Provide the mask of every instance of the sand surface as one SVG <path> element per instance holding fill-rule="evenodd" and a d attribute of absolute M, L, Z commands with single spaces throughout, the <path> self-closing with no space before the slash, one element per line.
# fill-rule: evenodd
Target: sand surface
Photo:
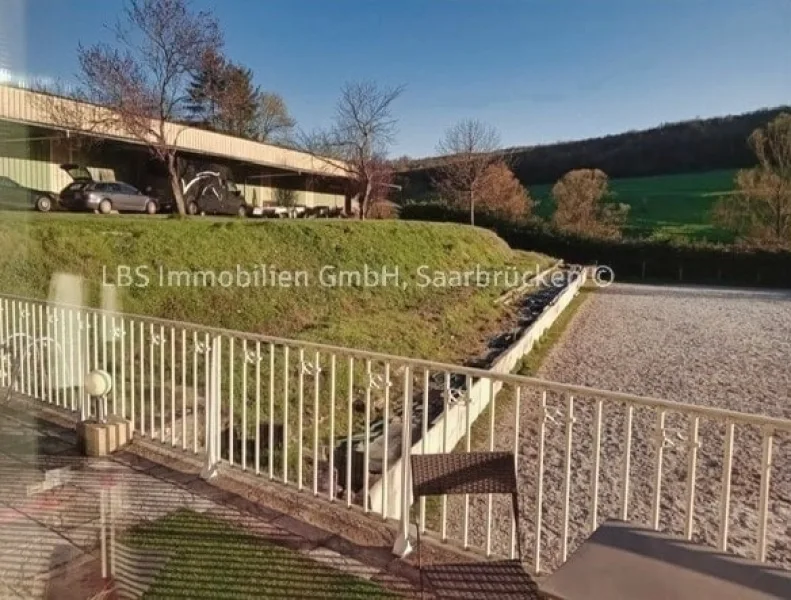
<path fill-rule="evenodd" d="M 541 378 L 694 404 L 791 419 L 791 293 L 679 287 L 616 285 L 590 296 L 543 365 Z M 763 433 L 756 425 L 735 427 L 727 549 L 751 558 L 755 556 Z M 550 570 L 560 563 L 567 397 L 549 392 L 546 403 L 553 420 L 547 421 L 542 511 L 541 568 Z M 716 545 L 720 532 L 726 424 L 701 417 L 696 477 L 693 539 Z M 569 554 L 591 532 L 595 399 L 575 397 L 569 509 Z M 660 528 L 682 535 L 686 524 L 690 416 L 671 411 L 666 412 L 659 518 Z M 657 411 L 637 407 L 633 412 L 628 518 L 650 525 L 652 519 L 657 459 Z M 603 403 L 597 522 L 622 515 L 626 410 L 623 403 Z M 532 565 L 536 540 L 538 413 L 539 392 L 524 391 L 520 418 L 519 469 L 521 498 L 523 555 Z M 775 434 L 768 527 L 767 559 L 791 568 L 791 434 Z M 511 520 L 507 500 L 494 498 L 491 545 L 494 552 L 506 552 L 510 541 Z M 487 499 L 474 497 L 470 499 L 469 543 L 486 547 Z M 515 411 L 498 412 L 495 445 L 498 449 L 514 449 Z M 448 516 L 448 534 L 460 540 L 464 501 L 451 498 Z"/>

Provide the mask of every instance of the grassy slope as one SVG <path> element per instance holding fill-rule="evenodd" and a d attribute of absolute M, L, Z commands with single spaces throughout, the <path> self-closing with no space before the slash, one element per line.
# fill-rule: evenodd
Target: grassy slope
<path fill-rule="evenodd" d="M 733 189 L 734 171 L 725 170 L 702 173 L 611 180 L 611 186 L 617 201 L 631 205 L 629 224 L 633 233 L 649 234 L 656 238 L 679 236 L 697 240 L 728 241 L 728 234 L 711 225 L 710 211 L 719 197 Z M 541 200 L 538 212 L 545 218 L 551 216 L 554 206 L 550 196 L 551 185 L 530 186 L 531 195 Z"/>
<path fill-rule="evenodd" d="M 184 221 L 141 217 L 100 217 L 93 215 L 45 215 L 0 213 L 0 292 L 45 298 L 52 274 L 58 271 L 82 274 L 89 283 L 95 302 L 102 279 L 103 265 L 113 274 L 117 265 L 147 265 L 153 274 L 160 265 L 172 269 L 234 269 L 237 263 L 248 269 L 254 264 L 269 264 L 280 270 L 307 270 L 315 279 L 325 263 L 347 269 L 362 269 L 363 265 L 399 267 L 403 281 L 412 281 L 405 290 L 395 286 L 375 288 L 330 288 L 318 286 L 283 288 L 196 288 L 151 286 L 121 289 L 121 307 L 124 311 L 258 332 L 442 360 L 459 360 L 476 354 L 487 337 L 497 330 L 503 312 L 491 301 L 504 290 L 493 288 L 421 289 L 415 285 L 416 269 L 422 264 L 434 269 L 470 269 L 478 262 L 483 268 L 501 269 L 509 265 L 527 270 L 550 263 L 548 257 L 514 251 L 489 231 L 457 225 L 397 222 L 249 221 L 230 219 L 192 219 Z"/>
<path fill-rule="evenodd" d="M 263 540 L 226 524 L 183 509 L 155 522 L 137 526 L 126 535 L 124 541 L 136 547 L 172 552 L 171 558 L 146 594 L 145 598 L 281 598 L 285 597 L 326 598 L 395 598 L 396 596 L 370 582 L 333 570 L 295 552 L 267 543 Z"/>

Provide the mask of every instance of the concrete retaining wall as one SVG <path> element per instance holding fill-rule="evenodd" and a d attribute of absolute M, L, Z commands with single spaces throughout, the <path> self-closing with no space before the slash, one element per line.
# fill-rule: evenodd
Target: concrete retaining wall
<path fill-rule="evenodd" d="M 502 383 L 486 378 L 473 382 L 468 401 L 453 403 L 431 426 L 425 435 L 412 448 L 413 454 L 449 452 L 465 437 L 468 417 L 471 425 L 486 408 L 492 399 L 501 389 Z M 587 278 L 587 271 L 583 270 L 576 279 L 567 286 L 515 343 L 498 357 L 490 370 L 494 373 L 505 374 L 512 373 L 519 362 L 534 346 L 568 306 L 584 284 Z M 403 465 L 402 458 L 390 462 L 387 473 L 370 487 L 369 494 L 370 510 L 381 514 L 383 506 L 382 496 L 386 493 L 387 499 L 385 509 L 389 518 L 399 519 L 401 515 L 401 498 Z"/>

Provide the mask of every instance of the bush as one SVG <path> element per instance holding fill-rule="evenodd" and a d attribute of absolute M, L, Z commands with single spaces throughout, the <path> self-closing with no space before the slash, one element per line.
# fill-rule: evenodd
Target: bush
<path fill-rule="evenodd" d="M 476 216 L 476 224 L 493 230 L 514 248 L 534 251 L 562 258 L 570 263 L 607 265 L 612 268 L 618 280 L 637 280 L 644 279 L 681 281 L 687 283 L 710 283 L 791 288 L 791 252 L 764 250 L 735 246 L 636 239 L 620 240 L 602 239 L 562 233 L 541 222 L 517 222 L 500 219 L 490 214 L 482 213 Z M 465 222 L 469 219 L 466 212 L 452 209 L 437 203 L 416 203 L 406 205 L 401 209 L 400 218 L 409 220 Z"/>

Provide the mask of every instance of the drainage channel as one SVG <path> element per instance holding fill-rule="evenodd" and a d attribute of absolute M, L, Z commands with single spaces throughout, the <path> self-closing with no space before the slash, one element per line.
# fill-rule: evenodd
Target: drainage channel
<path fill-rule="evenodd" d="M 580 268 L 575 266 L 563 266 L 548 285 L 512 301 L 516 313 L 513 327 L 491 338 L 486 348 L 480 355 L 465 361 L 464 366 L 490 370 L 498 360 L 514 349 L 518 342 L 545 311 L 556 303 L 559 297 L 580 274 Z M 445 410 L 446 377 L 449 381 L 448 392 L 448 409 L 468 396 L 468 386 L 474 386 L 479 379 L 459 373 L 440 373 L 433 373 L 429 382 L 427 425 L 429 430 L 435 425 Z M 347 453 L 350 442 L 352 452 L 352 490 L 356 495 L 361 492 L 364 480 L 364 459 L 365 433 L 358 433 L 350 439 L 344 438 L 334 448 L 339 493 L 345 493 Z M 372 486 L 376 477 L 382 476 L 385 441 L 385 421 L 380 418 L 370 424 L 369 465 Z M 397 405 L 392 411 L 392 418 L 388 421 L 387 434 L 387 463 L 390 470 L 399 459 L 401 452 L 403 406 Z M 422 390 L 413 396 L 412 403 L 411 433 L 412 446 L 421 440 L 424 415 L 424 396 Z"/>

